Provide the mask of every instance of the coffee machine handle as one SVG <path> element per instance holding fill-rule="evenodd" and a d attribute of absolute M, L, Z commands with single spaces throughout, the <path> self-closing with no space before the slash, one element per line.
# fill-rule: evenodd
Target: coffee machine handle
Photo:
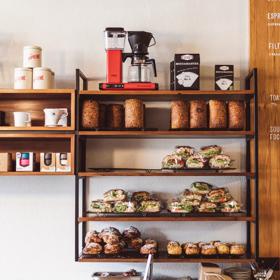
<path fill-rule="evenodd" d="M 145 61 L 148 62 L 146 63 L 152 64 L 154 73 L 154 76 L 157 77 L 157 73 L 155 59 L 149 59 Z"/>
<path fill-rule="evenodd" d="M 131 53 L 123 53 L 122 56 L 122 62 L 125 62 L 127 58 L 131 58 L 132 59 L 133 58 L 133 54 Z"/>
<path fill-rule="evenodd" d="M 148 46 L 150 47 L 156 45 L 156 41 L 154 37 L 155 36 L 152 36 L 153 42 Z"/>

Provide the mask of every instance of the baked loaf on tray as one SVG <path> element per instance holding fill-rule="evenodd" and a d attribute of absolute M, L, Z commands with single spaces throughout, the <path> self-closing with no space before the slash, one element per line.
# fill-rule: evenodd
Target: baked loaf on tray
<path fill-rule="evenodd" d="M 207 105 L 206 101 L 202 100 L 193 100 L 195 101 L 190 101 L 190 128 L 193 129 L 203 129 L 207 128 Z"/>
<path fill-rule="evenodd" d="M 209 103 L 209 128 L 214 129 L 220 129 L 227 128 L 227 109 L 226 104 L 224 101 L 216 100 L 210 100 Z"/>
<path fill-rule="evenodd" d="M 138 99 L 128 99 L 126 100 L 125 101 L 125 128 L 129 128 L 138 129 L 144 128 L 144 106 L 142 101 Z"/>
<path fill-rule="evenodd" d="M 171 104 L 171 129 L 185 129 L 189 128 L 189 104 L 185 101 L 172 101 Z"/>
<path fill-rule="evenodd" d="M 229 129 L 238 130 L 243 130 L 245 125 L 245 105 L 243 101 L 229 101 L 228 104 L 229 123 Z"/>

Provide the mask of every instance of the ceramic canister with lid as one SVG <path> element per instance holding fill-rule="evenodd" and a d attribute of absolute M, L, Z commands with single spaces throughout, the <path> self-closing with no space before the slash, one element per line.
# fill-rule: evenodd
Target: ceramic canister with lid
<path fill-rule="evenodd" d="M 48 89 L 52 88 L 53 83 L 52 82 L 52 72 L 50 68 L 38 67 L 37 67 L 33 69 L 33 88 L 36 89 Z"/>
<path fill-rule="evenodd" d="M 41 47 L 37 46 L 25 46 L 23 49 L 23 66 L 26 67 L 30 68 L 41 67 L 41 61 L 42 51 Z"/>
<path fill-rule="evenodd" d="M 30 68 L 26 68 L 22 67 L 24 68 L 15 68 L 14 75 L 14 88 L 17 89 L 32 89 L 32 69 Z"/>

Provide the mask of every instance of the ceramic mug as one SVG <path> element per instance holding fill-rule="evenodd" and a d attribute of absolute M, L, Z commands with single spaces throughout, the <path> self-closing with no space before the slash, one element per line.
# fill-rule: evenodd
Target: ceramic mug
<path fill-rule="evenodd" d="M 12 113 L 14 114 L 14 126 L 17 127 L 30 127 L 31 125 L 31 114 L 27 112 L 16 112 Z"/>
<path fill-rule="evenodd" d="M 48 127 L 67 126 L 67 118 L 68 114 L 67 109 L 63 108 L 46 108 L 45 110 L 44 108 L 45 118 L 45 126 Z"/>

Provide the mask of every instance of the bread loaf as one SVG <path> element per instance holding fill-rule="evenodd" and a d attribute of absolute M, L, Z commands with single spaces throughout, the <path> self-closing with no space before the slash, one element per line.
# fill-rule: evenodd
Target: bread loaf
<path fill-rule="evenodd" d="M 187 102 L 185 101 L 175 101 L 171 102 L 171 129 L 185 129 L 189 128 L 189 107 Z"/>
<path fill-rule="evenodd" d="M 91 100 L 85 100 L 82 105 L 82 127 L 85 128 L 91 129 L 98 128 L 99 126 L 99 118 L 100 114 L 99 105 L 97 101 Z"/>
<path fill-rule="evenodd" d="M 134 128 L 139 129 L 144 128 L 144 108 L 143 103 L 141 100 L 137 99 L 129 99 L 125 101 L 125 128 Z"/>
<path fill-rule="evenodd" d="M 206 101 L 202 100 L 192 100 L 194 101 L 190 101 L 190 128 L 195 129 L 200 129 L 207 128 L 207 105 Z"/>

